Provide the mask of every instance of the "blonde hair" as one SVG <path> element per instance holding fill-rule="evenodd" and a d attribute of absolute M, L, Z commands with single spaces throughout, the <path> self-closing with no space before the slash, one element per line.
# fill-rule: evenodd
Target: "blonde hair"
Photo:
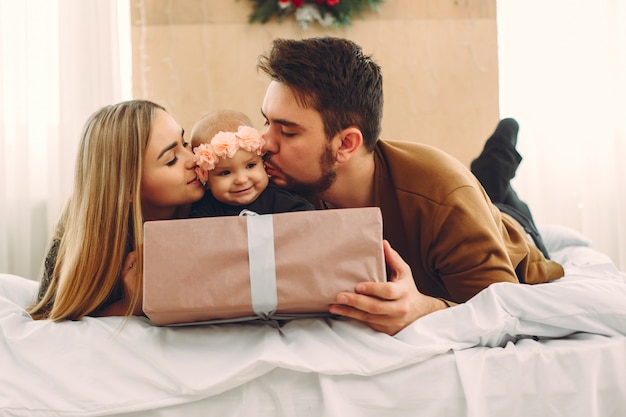
<path fill-rule="evenodd" d="M 252 127 L 252 123 L 249 117 L 244 113 L 238 110 L 220 110 L 208 113 L 201 117 L 192 129 L 190 142 L 193 149 L 201 144 L 210 143 L 211 139 L 220 131 L 229 132 L 236 132 L 241 125 Z"/>
<path fill-rule="evenodd" d="M 55 239 L 59 239 L 58 250 L 48 288 L 40 299 L 28 310 L 34 319 L 77 320 L 96 311 L 107 303 L 122 289 L 121 276 L 124 260 L 130 251 L 137 251 L 137 289 L 141 283 L 142 270 L 143 224 L 140 195 L 143 157 L 148 144 L 157 109 L 166 110 L 159 105 L 146 100 L 131 100 L 102 108 L 91 116 L 84 126 L 76 162 L 74 188 L 57 227 Z M 138 292 L 133 295 L 127 315 L 131 314 L 139 300 Z"/>

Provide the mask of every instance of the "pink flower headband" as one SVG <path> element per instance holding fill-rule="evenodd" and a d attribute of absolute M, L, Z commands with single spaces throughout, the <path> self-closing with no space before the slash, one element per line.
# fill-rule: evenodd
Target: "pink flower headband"
<path fill-rule="evenodd" d="M 205 183 L 208 178 L 208 171 L 213 170 L 220 159 L 229 158 L 233 158 L 239 149 L 262 155 L 262 148 L 265 142 L 259 131 L 254 128 L 243 125 L 239 127 L 237 132 L 225 132 L 221 131 L 214 135 L 210 142 L 202 144 L 194 148 L 194 158 L 199 169 L 196 170 L 202 182 Z"/>

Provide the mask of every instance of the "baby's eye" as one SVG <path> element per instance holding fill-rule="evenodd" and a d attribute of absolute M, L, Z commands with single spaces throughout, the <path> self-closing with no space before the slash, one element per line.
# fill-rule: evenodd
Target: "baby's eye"
<path fill-rule="evenodd" d="M 251 169 L 257 166 L 257 162 L 251 162 L 246 165 L 247 170 L 248 169 Z"/>
<path fill-rule="evenodd" d="M 223 170 L 225 171 L 221 171 L 216 174 L 219 176 L 227 176 L 231 173 L 230 172 L 229 170 Z"/>

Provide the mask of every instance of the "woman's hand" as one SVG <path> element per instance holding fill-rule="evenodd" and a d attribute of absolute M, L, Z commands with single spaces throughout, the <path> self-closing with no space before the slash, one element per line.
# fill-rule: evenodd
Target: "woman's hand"
<path fill-rule="evenodd" d="M 141 277 L 138 276 L 137 259 L 137 255 L 135 251 L 128 254 L 123 266 L 122 274 L 123 286 L 124 289 L 122 302 L 126 307 L 126 312 L 130 305 L 135 294 L 138 294 L 138 300 L 132 312 L 132 315 L 143 315 L 142 303 L 143 301 L 143 287 Z"/>
<path fill-rule="evenodd" d="M 448 306 L 441 300 L 420 293 L 415 284 L 410 268 L 397 252 L 391 248 L 389 242 L 385 240 L 383 244 L 386 261 L 393 273 L 389 282 L 365 282 L 357 284 L 355 289 L 356 293 L 342 292 L 337 295 L 337 304 L 330 306 L 329 311 L 334 314 L 352 318 L 363 322 L 375 330 L 389 334 L 394 335 L 419 318 L 435 311 L 444 309 Z"/>
<path fill-rule="evenodd" d="M 122 268 L 122 272 L 123 294 L 121 299 L 114 302 L 97 312 L 97 316 L 122 316 L 127 315 L 133 298 L 134 294 L 138 293 L 138 300 L 131 313 L 133 315 L 143 315 L 142 303 L 143 297 L 143 288 L 136 264 L 137 260 L 137 254 L 133 251 L 128 254 Z"/>

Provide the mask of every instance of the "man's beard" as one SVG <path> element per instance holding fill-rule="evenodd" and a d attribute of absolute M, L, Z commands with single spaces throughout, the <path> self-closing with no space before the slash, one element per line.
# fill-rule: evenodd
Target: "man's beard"
<path fill-rule="evenodd" d="M 326 145 L 320 159 L 320 163 L 321 177 L 316 181 L 312 183 L 305 183 L 299 182 L 285 173 L 281 171 L 286 184 L 283 188 L 292 193 L 309 199 L 320 198 L 322 193 L 328 189 L 329 189 L 336 179 L 336 171 L 333 166 L 335 158 L 330 146 Z"/>

